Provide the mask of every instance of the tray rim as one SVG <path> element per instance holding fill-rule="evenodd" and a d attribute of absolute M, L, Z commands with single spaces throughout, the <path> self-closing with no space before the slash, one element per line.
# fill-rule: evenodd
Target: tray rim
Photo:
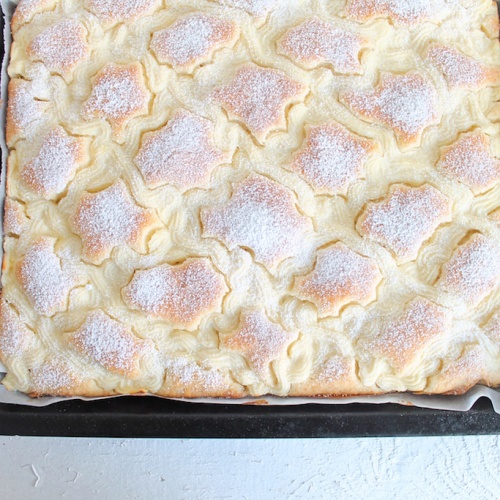
<path fill-rule="evenodd" d="M 494 413 L 490 400 L 481 397 L 468 412 L 429 409 L 391 404 L 374 405 L 355 403 L 348 406 L 310 404 L 297 406 L 271 406 L 204 404 L 160 399 L 148 396 L 125 396 L 97 401 L 64 401 L 44 407 L 32 407 L 0 403 L 0 435 L 131 438 L 329 438 L 352 437 L 393 437 L 483 435 L 500 435 L 500 414 Z"/>

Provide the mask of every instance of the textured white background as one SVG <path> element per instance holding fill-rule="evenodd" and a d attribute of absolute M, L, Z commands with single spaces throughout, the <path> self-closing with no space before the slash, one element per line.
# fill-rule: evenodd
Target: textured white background
<path fill-rule="evenodd" d="M 476 437 L 294 440 L 152 440 L 40 438 L 0 437 L 0 498 L 9 500 L 69 498 L 73 500 L 116 499 L 187 499 L 342 499 L 356 498 L 383 499 L 496 499 L 500 498 L 500 437 Z"/>

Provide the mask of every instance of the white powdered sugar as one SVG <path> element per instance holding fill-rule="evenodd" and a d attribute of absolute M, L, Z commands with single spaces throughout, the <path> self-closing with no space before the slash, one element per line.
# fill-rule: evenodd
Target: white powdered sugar
<path fill-rule="evenodd" d="M 9 97 L 7 113 L 7 136 L 9 137 L 9 126 L 10 122 L 15 128 L 15 133 L 20 133 L 25 136 L 30 136 L 35 130 L 44 120 L 44 109 L 43 102 L 38 100 L 32 83 L 28 81 L 17 79 L 12 79 L 9 84 Z"/>
<path fill-rule="evenodd" d="M 469 305 L 475 305 L 487 296 L 500 285 L 500 246 L 495 241 L 488 238 L 479 233 L 473 233 L 469 240 L 458 248 L 450 260 L 443 267 L 440 279 L 437 284 L 438 287 L 463 299 Z"/>
<path fill-rule="evenodd" d="M 451 325 L 451 318 L 449 312 L 424 298 L 418 297 L 409 303 L 402 317 L 389 323 L 375 340 L 369 342 L 368 348 L 384 355 L 389 358 L 394 366 L 399 370 L 403 370 L 406 364 L 410 363 L 416 354 L 437 337 L 447 334 Z"/>
<path fill-rule="evenodd" d="M 312 225 L 309 219 L 299 213 L 296 209 L 292 192 L 277 183 L 259 175 L 253 174 L 235 187 L 232 198 L 223 206 L 207 208 L 202 211 L 202 218 L 204 230 L 204 236 L 219 238 L 231 249 L 237 246 L 247 248 L 253 253 L 256 260 L 272 268 L 284 259 L 294 256 L 299 253 L 299 246 L 306 232 L 312 230 Z"/>
<path fill-rule="evenodd" d="M 294 60 L 307 66 L 314 66 L 323 63 L 330 63 L 336 72 L 345 74 L 360 73 L 362 69 L 359 60 L 359 53 L 365 42 L 359 35 L 344 29 L 336 27 L 317 18 L 313 18 L 288 31 L 278 44 L 279 50 Z"/>
<path fill-rule="evenodd" d="M 190 327 L 200 322 L 202 316 L 208 314 L 220 306 L 223 297 L 227 290 L 224 279 L 219 273 L 215 271 L 209 260 L 201 258 L 202 259 L 190 259 L 179 265 L 175 266 L 164 265 L 150 269 L 136 271 L 129 285 L 123 289 L 123 298 L 127 304 L 148 314 L 161 317 L 181 326 Z"/>
<path fill-rule="evenodd" d="M 263 139 L 271 129 L 278 127 L 284 119 L 285 107 L 304 92 L 304 88 L 301 84 L 294 81 L 280 71 L 253 65 L 240 69 L 231 83 L 215 91 L 214 95 L 216 100 L 232 115 L 243 122 L 258 139 Z"/>
<path fill-rule="evenodd" d="M 317 379 L 326 383 L 333 383 L 338 381 L 347 379 L 351 375 L 352 367 L 352 359 L 340 356 L 332 356 L 327 359 L 324 362 L 319 368 L 317 372 Z"/>
<path fill-rule="evenodd" d="M 500 180 L 500 161 L 491 153 L 489 137 L 480 131 L 474 133 L 461 136 L 458 140 L 444 151 L 437 166 L 451 177 L 463 183 L 476 192 L 483 192 L 491 188 L 494 184 Z"/>
<path fill-rule="evenodd" d="M 240 326 L 234 335 L 224 340 L 224 345 L 232 350 L 238 351 L 248 359 L 256 370 L 262 375 L 271 361 L 275 360 L 286 354 L 286 348 L 296 335 L 282 329 L 280 325 L 270 321 L 265 313 L 260 309 L 258 310 L 244 311 L 241 316 Z"/>
<path fill-rule="evenodd" d="M 181 357 L 170 357 L 165 360 L 166 376 L 166 381 L 171 381 L 187 388 L 191 388 L 195 386 L 199 387 L 203 390 L 210 391 L 216 391 L 222 388 L 227 388 L 228 384 L 228 380 L 222 372 L 214 368 L 206 367 L 202 367 L 194 361 Z"/>
<path fill-rule="evenodd" d="M 366 92 L 347 92 L 343 97 L 351 109 L 366 118 L 377 121 L 394 129 L 398 139 L 408 143 L 414 143 L 425 128 L 436 121 L 438 117 L 438 96 L 435 88 L 427 78 L 415 72 L 402 75 L 385 75 L 381 80 L 375 90 Z"/>
<path fill-rule="evenodd" d="M 33 337 L 33 333 L 20 320 L 13 310 L 5 302 L 0 303 L 0 354 L 6 357 L 15 356 L 20 357 L 30 348 Z"/>
<path fill-rule="evenodd" d="M 350 0 L 348 4 L 347 13 L 355 19 L 360 21 L 382 15 L 386 15 L 403 24 L 410 25 L 424 20 L 437 21 L 448 12 L 451 6 L 457 4 L 457 0 Z"/>
<path fill-rule="evenodd" d="M 82 327 L 70 336 L 70 343 L 80 352 L 100 364 L 109 371 L 128 376 L 133 376 L 138 368 L 138 359 L 144 351 L 145 343 L 133 335 L 130 330 L 121 323 L 111 318 L 101 310 L 91 311 Z"/>
<path fill-rule="evenodd" d="M 18 279 L 20 280 L 22 289 L 32 304 L 35 311 L 46 316 L 50 316 L 64 308 L 70 291 L 74 284 L 74 278 L 72 274 L 62 268 L 60 259 L 54 251 L 54 240 L 50 238 L 44 238 L 33 245 L 24 256 L 18 268 Z"/>
<path fill-rule="evenodd" d="M 140 149 L 134 160 L 149 187 L 154 188 L 167 183 L 172 184 L 181 189 L 185 189 L 203 185 L 207 182 L 213 169 L 225 159 L 226 155 L 216 147 L 213 141 L 213 124 L 207 120 L 186 111 L 181 110 L 176 112 L 167 124 L 157 131 L 145 135 Z"/>
<path fill-rule="evenodd" d="M 35 368 L 31 369 L 32 386 L 32 390 L 37 396 L 50 395 L 56 395 L 60 394 L 65 395 L 71 393 L 76 381 L 75 375 L 65 360 L 60 357 L 55 357 L 45 361 L 45 363 Z"/>
<path fill-rule="evenodd" d="M 443 45 L 433 44 L 429 49 L 427 55 L 428 59 L 441 71 L 450 87 L 464 86 L 465 87 L 472 87 L 480 85 L 487 77 L 487 72 L 482 64 L 478 61 L 466 56 L 455 48 Z"/>
<path fill-rule="evenodd" d="M 144 87 L 144 82 L 142 71 L 138 65 L 120 66 L 108 64 L 96 75 L 91 95 L 83 105 L 82 114 L 85 120 L 95 117 L 107 118 L 114 125 L 121 125 L 125 120 L 146 110 L 148 100 L 148 96 Z"/>
<path fill-rule="evenodd" d="M 150 14 L 154 9 L 160 5 L 160 0 L 85 0 L 85 7 L 91 12 L 101 19 L 106 22 L 117 21 L 128 22 L 142 15 Z"/>
<path fill-rule="evenodd" d="M 160 62 L 169 64 L 178 69 L 188 67 L 194 64 L 198 64 L 210 57 L 215 49 L 229 43 L 233 38 L 236 32 L 236 28 L 233 22 L 228 21 L 204 14 L 198 13 L 175 21 L 172 25 L 165 29 L 154 33 L 151 42 L 151 47 Z"/>
<path fill-rule="evenodd" d="M 350 249 L 341 242 L 328 248 L 319 251 L 315 267 L 311 273 L 298 281 L 296 287 L 300 295 L 314 302 L 318 307 L 321 316 L 332 314 L 337 315 L 342 306 L 352 302 L 360 302 L 364 304 L 374 299 L 376 287 L 381 278 L 381 274 L 375 262 L 371 259 L 360 255 Z"/>
<path fill-rule="evenodd" d="M 310 127 L 305 143 L 296 156 L 291 168 L 300 173 L 315 189 L 319 193 L 335 194 L 346 190 L 349 184 L 361 176 L 362 172 L 362 167 L 369 154 L 375 147 L 374 143 L 368 140 L 359 138 L 338 124 L 331 123 L 323 125 Z"/>
<path fill-rule="evenodd" d="M 55 24 L 33 39 L 28 48 L 28 52 L 31 58 L 39 59 L 46 65 L 49 70 L 63 74 L 67 73 L 71 70 L 79 63 L 89 56 L 90 50 L 86 40 L 86 31 L 82 24 L 70 19 L 67 19 Z"/>
<path fill-rule="evenodd" d="M 485 327 L 485 331 L 490 338 L 497 343 L 500 344 L 500 310 L 498 310 L 490 319 Z"/>
<path fill-rule="evenodd" d="M 132 244 L 138 241 L 141 235 L 143 226 L 148 222 L 148 212 L 136 205 L 128 192 L 124 182 L 120 180 L 113 185 L 98 193 L 85 195 L 82 199 L 73 218 L 73 222 L 77 232 L 81 237 L 89 257 L 93 255 L 105 254 L 114 247 L 124 244 Z"/>
<path fill-rule="evenodd" d="M 432 236 L 439 224 L 450 219 L 450 201 L 436 189 L 429 185 L 425 185 L 415 188 L 404 185 L 396 185 L 391 191 L 387 199 L 381 202 L 369 204 L 363 213 L 358 223 L 358 228 L 360 232 L 392 251 L 400 261 L 407 261 L 415 259 L 419 249 L 423 242 Z"/>
<path fill-rule="evenodd" d="M 271 10 L 277 6 L 279 0 L 216 0 L 220 3 L 228 6 L 242 9 L 254 16 L 259 17 L 267 15 Z"/>
<path fill-rule="evenodd" d="M 20 203 L 13 199 L 5 197 L 4 211 L 3 230 L 5 235 L 11 234 L 20 235 L 25 229 L 27 225 L 27 219 L 24 210 L 24 206 Z"/>
<path fill-rule="evenodd" d="M 75 172 L 79 158 L 82 153 L 82 145 L 81 140 L 70 136 L 60 126 L 50 132 L 45 138 L 37 155 L 28 163 L 24 167 L 21 172 L 21 177 L 26 184 L 35 192 L 49 198 L 64 191 L 68 183 L 72 178 Z"/>

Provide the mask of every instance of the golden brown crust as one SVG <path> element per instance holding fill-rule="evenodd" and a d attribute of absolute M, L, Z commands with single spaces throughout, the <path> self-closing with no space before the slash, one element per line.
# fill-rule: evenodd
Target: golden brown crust
<path fill-rule="evenodd" d="M 446 336 L 451 325 L 451 316 L 450 312 L 428 300 L 418 296 L 406 305 L 405 311 L 401 317 L 388 323 L 376 338 L 368 342 L 366 349 L 374 355 L 379 355 L 387 359 L 397 372 L 402 373 L 413 363 L 426 346 L 440 337 Z"/>
<path fill-rule="evenodd" d="M 380 146 L 374 141 L 357 136 L 339 124 L 332 122 L 319 125 L 306 127 L 306 137 L 301 147 L 295 156 L 291 165 L 291 169 L 299 173 L 314 189 L 317 194 L 331 194 L 346 193 L 350 185 L 358 179 L 363 177 L 363 166 L 369 157 L 376 152 L 380 151 Z"/>
<path fill-rule="evenodd" d="M 58 0 L 20 0 L 12 16 L 11 25 L 12 32 L 15 33 L 23 25 L 27 23 L 37 14 L 53 10 Z"/>
<path fill-rule="evenodd" d="M 285 331 L 280 325 L 270 321 L 266 314 L 261 309 L 242 311 L 239 326 L 232 335 L 223 339 L 223 345 L 229 349 L 237 352 L 244 356 L 258 376 L 265 380 L 269 380 L 271 376 L 271 363 L 285 356 L 287 347 L 293 340 L 296 336 L 291 332 Z"/>
<path fill-rule="evenodd" d="M 87 32 L 83 25 L 73 20 L 64 20 L 49 27 L 33 39 L 28 46 L 27 51 L 28 57 L 34 61 L 41 60 L 50 71 L 66 76 L 70 74 L 78 64 L 88 58 L 90 54 L 90 49 L 86 41 Z"/>
<path fill-rule="evenodd" d="M 294 287 L 299 297 L 311 301 L 317 306 L 320 317 L 331 315 L 337 316 L 343 307 L 353 302 L 366 306 L 376 298 L 376 288 L 382 277 L 377 264 L 371 259 L 354 252 L 342 243 L 341 242 L 320 250 L 317 255 L 314 269 L 307 275 L 296 279 Z"/>
<path fill-rule="evenodd" d="M 138 251 L 145 251 L 144 237 L 153 227 L 158 226 L 158 218 L 153 211 L 137 206 L 131 197 L 125 184 L 122 180 L 118 180 L 114 185 L 96 193 L 87 193 L 82 196 L 72 220 L 75 231 L 81 238 L 84 248 L 84 257 L 91 262 L 99 263 L 109 255 L 113 248 L 122 245 L 128 245 Z"/>
<path fill-rule="evenodd" d="M 234 45 L 239 35 L 239 30 L 234 22 L 203 14 L 197 13 L 178 19 L 170 26 L 153 34 L 150 46 L 160 63 L 165 63 L 170 65 L 179 72 L 190 72 L 197 66 L 210 60 L 216 50 Z"/>
<path fill-rule="evenodd" d="M 7 197 L 4 206 L 4 211 L 3 230 L 5 235 L 14 235 L 18 236 L 22 234 L 28 225 L 28 221 L 25 212 L 24 206 L 16 200 Z"/>
<path fill-rule="evenodd" d="M 498 257 L 500 253 L 500 247 L 496 241 L 488 238 L 480 233 L 472 233 L 464 243 L 457 248 L 450 260 L 443 265 L 441 275 L 437 283 L 438 287 L 466 302 L 469 307 L 477 304 L 500 285 L 500 261 Z"/>
<path fill-rule="evenodd" d="M 46 198 L 51 198 L 62 193 L 66 188 L 68 183 L 73 177 L 77 168 L 83 164 L 87 158 L 84 138 L 69 136 L 63 128 L 57 127 L 47 134 L 42 143 L 40 148 L 35 157 L 28 162 L 22 169 L 21 178 L 34 192 Z"/>
<path fill-rule="evenodd" d="M 142 66 L 138 63 L 127 65 L 117 65 L 110 63 L 100 70 L 94 79 L 92 91 L 88 99 L 82 105 L 82 115 L 85 120 L 91 120 L 95 118 L 106 119 L 110 124 L 115 134 L 120 135 L 127 122 L 132 118 L 147 113 L 150 96 L 145 84 Z"/>
<path fill-rule="evenodd" d="M 391 74 L 384 74 L 375 88 L 367 91 L 346 91 L 341 96 L 342 102 L 361 118 L 371 123 L 379 123 L 393 130 L 400 146 L 404 149 L 417 146 L 420 144 L 422 134 L 426 128 L 439 122 L 440 114 L 436 89 L 430 80 L 414 70 L 403 75 Z"/>
<path fill-rule="evenodd" d="M 478 89 L 484 86 L 491 85 L 498 81 L 500 77 L 500 73 L 499 68 L 493 67 L 488 67 L 476 60 L 467 56 L 453 47 L 441 44 L 432 43 L 427 50 L 427 58 L 442 73 L 450 88 L 463 88 L 471 90 Z"/>
<path fill-rule="evenodd" d="M 141 356 L 150 344 L 138 338 L 123 324 L 111 318 L 101 310 L 91 311 L 84 324 L 78 330 L 67 337 L 68 343 L 81 354 L 100 364 L 108 371 L 134 379 L 140 375 L 139 361 Z"/>
<path fill-rule="evenodd" d="M 30 83 L 21 79 L 14 78 L 9 81 L 8 88 L 8 102 L 6 118 L 6 141 L 9 147 L 12 147 L 18 139 L 25 137 L 30 125 L 34 122 L 38 121 L 47 107 L 47 103 L 36 99 L 31 90 Z"/>
<path fill-rule="evenodd" d="M 295 62 L 309 69 L 325 64 L 332 66 L 334 71 L 343 74 L 362 74 L 362 67 L 359 61 L 359 52 L 369 44 L 368 40 L 356 33 L 336 27 L 332 23 L 327 23 L 314 16 L 300 25 L 290 29 L 278 42 L 277 48 L 279 52 L 287 56 Z"/>
<path fill-rule="evenodd" d="M 46 316 L 50 316 L 65 309 L 68 298 L 69 292 L 76 283 L 76 276 L 69 270 L 63 266 L 60 257 L 56 254 L 54 246 L 56 242 L 55 238 L 44 237 L 35 242 L 17 264 L 15 271 L 16 276 L 22 289 L 35 311 Z"/>
<path fill-rule="evenodd" d="M 147 314 L 165 319 L 171 323 L 180 327 L 192 329 L 196 327 L 204 316 L 219 309 L 223 298 L 227 291 L 227 287 L 223 276 L 216 270 L 209 259 L 188 259 L 181 264 L 172 266 L 165 265 L 149 269 L 136 271 L 130 283 L 123 289 L 122 294 L 124 300 L 131 308 L 139 310 Z"/>
<path fill-rule="evenodd" d="M 468 391 L 472 387 L 481 382 L 485 382 L 485 359 L 484 352 L 480 346 L 469 346 L 464 351 L 459 358 L 448 363 L 444 367 L 438 374 L 432 377 L 424 391 L 425 393 L 436 394 L 461 395 Z"/>
<path fill-rule="evenodd" d="M 285 116 L 285 108 L 293 102 L 297 102 L 305 96 L 307 89 L 303 84 L 296 82 L 280 71 L 253 65 L 247 65 L 240 69 L 230 83 L 214 91 L 214 97 L 233 119 L 241 121 L 259 141 L 263 142 L 268 134 L 273 130 L 284 129 L 286 125 Z"/>
<path fill-rule="evenodd" d="M 228 374 L 214 368 L 198 364 L 194 360 L 184 357 L 178 357 L 167 360 L 164 383 L 157 394 L 164 397 L 189 398 L 199 398 L 203 397 L 224 398 L 241 398 L 245 396 L 246 392 L 243 387 L 233 381 Z"/>
<path fill-rule="evenodd" d="M 136 0 L 132 2 L 125 0 L 115 0 L 110 2 L 109 0 L 85 0 L 84 3 L 86 8 L 100 20 L 105 26 L 112 25 L 119 22 L 130 23 L 144 16 L 151 14 L 159 7 L 161 0 Z"/>
<path fill-rule="evenodd" d="M 406 185 L 399 184 L 391 186 L 388 197 L 379 202 L 369 202 L 359 218 L 356 227 L 362 235 L 375 241 L 385 247 L 394 254 L 398 261 L 403 262 L 415 259 L 422 244 L 431 237 L 433 233 L 441 223 L 450 220 L 451 214 L 451 204 L 449 199 L 432 186 L 428 185 L 423 185 L 416 188 Z"/>

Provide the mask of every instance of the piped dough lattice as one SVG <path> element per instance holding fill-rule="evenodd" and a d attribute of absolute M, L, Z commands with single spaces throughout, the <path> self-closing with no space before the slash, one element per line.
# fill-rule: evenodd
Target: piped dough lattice
<path fill-rule="evenodd" d="M 500 385 L 500 56 L 497 7 L 489 0 L 21 0 L 11 21 L 13 40 L 10 60 L 6 136 L 9 152 L 3 223 L 4 251 L 0 313 L 0 359 L 8 370 L 3 385 L 32 395 L 93 396 L 146 392 L 170 397 L 331 396 L 407 391 L 430 393 L 462 393 L 475 384 Z"/>

